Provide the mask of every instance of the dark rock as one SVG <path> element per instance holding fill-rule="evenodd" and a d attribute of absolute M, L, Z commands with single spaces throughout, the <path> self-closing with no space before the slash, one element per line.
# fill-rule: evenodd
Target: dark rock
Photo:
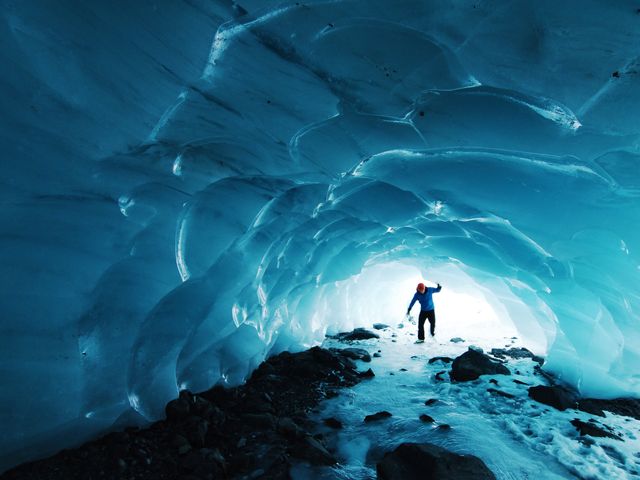
<path fill-rule="evenodd" d="M 610 428 L 606 427 L 610 431 L 608 431 L 603 428 L 599 427 L 594 421 L 584 422 L 576 418 L 569 422 L 576 427 L 579 432 L 581 436 L 586 435 L 593 437 L 601 437 L 612 438 L 618 440 L 623 440 L 620 436 L 612 432 Z"/>
<path fill-rule="evenodd" d="M 369 368 L 369 369 L 363 372 L 359 372 L 358 375 L 358 377 L 363 378 L 370 378 L 375 377 L 375 373 L 373 372 L 371 368 Z"/>
<path fill-rule="evenodd" d="M 444 381 L 443 375 L 446 374 L 446 371 L 441 371 L 435 374 L 435 379 L 438 381 Z"/>
<path fill-rule="evenodd" d="M 197 416 L 190 416 L 185 420 L 183 428 L 184 435 L 192 446 L 199 448 L 203 447 L 205 443 L 205 440 L 208 429 L 208 422 L 205 420 Z"/>
<path fill-rule="evenodd" d="M 448 424 L 441 424 L 439 425 L 438 425 L 437 429 L 441 431 L 450 431 L 452 427 Z"/>
<path fill-rule="evenodd" d="M 165 411 L 167 420 L 174 422 L 177 422 L 189 416 L 190 408 L 189 401 L 183 398 L 179 398 L 169 401 L 166 406 Z"/>
<path fill-rule="evenodd" d="M 489 382 L 497 386 L 498 385 L 498 381 L 495 379 L 490 379 Z"/>
<path fill-rule="evenodd" d="M 531 385 L 527 383 L 519 380 L 518 379 L 514 379 L 513 382 L 519 385 L 527 385 L 525 386 Z"/>
<path fill-rule="evenodd" d="M 535 355 L 530 351 L 522 346 L 521 348 L 517 348 L 503 349 L 493 348 L 490 353 L 494 356 L 498 358 L 504 359 L 506 357 L 514 358 L 515 359 L 530 358 L 535 361 L 541 365 L 544 363 L 544 359 L 542 357 Z"/>
<path fill-rule="evenodd" d="M 385 411 L 381 411 L 374 414 L 368 415 L 364 418 L 364 422 L 368 423 L 369 422 L 376 421 L 388 418 L 392 416 L 391 412 Z"/>
<path fill-rule="evenodd" d="M 330 349 L 348 358 L 355 360 L 361 360 L 365 362 L 371 362 L 371 357 L 368 351 L 364 349 L 358 348 L 347 348 L 343 349 Z"/>
<path fill-rule="evenodd" d="M 399 368 L 401 369 L 398 371 L 404 372 L 408 370 L 405 368 Z"/>
<path fill-rule="evenodd" d="M 278 420 L 277 425 L 277 431 L 282 435 L 288 438 L 300 438 L 304 437 L 305 433 L 290 417 L 285 417 Z"/>
<path fill-rule="evenodd" d="M 429 359 L 427 363 L 432 364 L 436 362 L 450 363 L 454 360 L 452 358 L 443 356 L 437 356 L 439 357 L 434 357 Z"/>
<path fill-rule="evenodd" d="M 450 338 L 450 342 L 456 343 L 460 343 L 465 341 L 465 340 L 459 337 L 455 337 L 451 339 Z"/>
<path fill-rule="evenodd" d="M 350 332 L 342 332 L 332 337 L 342 341 L 347 341 L 364 340 L 374 338 L 379 338 L 379 335 L 363 328 L 357 328 Z"/>
<path fill-rule="evenodd" d="M 618 415 L 630 417 L 640 421 L 640 399 L 628 398 L 620 398 L 607 400 L 605 399 L 591 399 L 587 398 L 578 400 L 578 409 L 586 412 L 604 417 L 605 416 L 604 412 L 605 410 Z"/>
<path fill-rule="evenodd" d="M 469 348 L 469 350 L 460 356 L 453 360 L 450 377 L 455 381 L 467 381 L 474 380 L 485 374 L 499 374 L 510 375 L 510 371 L 503 365 L 490 359 L 488 356 L 474 349 Z"/>
<path fill-rule="evenodd" d="M 420 417 L 419 417 L 421 421 L 427 423 L 432 423 L 436 421 L 430 416 L 426 414 L 421 414 Z"/>
<path fill-rule="evenodd" d="M 275 429 L 276 423 L 276 419 L 273 414 L 267 413 L 247 413 L 240 417 L 243 423 L 249 426 L 256 428 L 271 429 Z"/>
<path fill-rule="evenodd" d="M 381 354 L 377 352 L 376 351 L 373 355 L 373 357 L 379 358 L 380 356 L 381 358 Z"/>
<path fill-rule="evenodd" d="M 563 411 L 569 408 L 576 408 L 577 396 L 575 393 L 561 386 L 535 386 L 528 389 L 528 395 L 536 401 L 553 407 L 559 410 Z"/>
<path fill-rule="evenodd" d="M 440 400 L 433 398 L 426 400 L 425 403 L 426 406 L 432 406 L 440 402 L 438 401 Z"/>
<path fill-rule="evenodd" d="M 331 428 L 338 429 L 342 429 L 343 427 L 342 422 L 333 417 L 323 419 L 323 423 L 327 426 Z"/>
<path fill-rule="evenodd" d="M 509 393 L 495 389 L 491 388 L 489 388 L 488 387 L 487 392 L 500 396 L 510 399 L 516 398 L 515 397 L 515 396 Z"/>
<path fill-rule="evenodd" d="M 377 330 L 382 330 L 386 328 L 390 328 L 388 327 L 390 326 L 382 323 L 375 323 L 374 325 L 373 323 L 373 328 Z"/>
<path fill-rule="evenodd" d="M 427 479 L 448 480 L 495 480 L 495 476 L 480 459 L 474 456 L 457 454 L 432 444 L 403 443 L 392 452 L 386 454 L 381 462 L 377 464 L 378 480 L 423 480 Z"/>
<path fill-rule="evenodd" d="M 313 437 L 308 436 L 294 446 L 291 452 L 294 457 L 308 461 L 311 465 L 333 465 L 337 463 L 334 457 L 330 454 L 322 443 Z"/>

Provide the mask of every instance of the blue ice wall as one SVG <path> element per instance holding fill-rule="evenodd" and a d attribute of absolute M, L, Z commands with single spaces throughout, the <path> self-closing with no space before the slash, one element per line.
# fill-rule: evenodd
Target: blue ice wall
<path fill-rule="evenodd" d="M 634 2 L 570 1 L 461 2 L 410 0 L 275 2 L 246 1 L 2 2 L 0 95 L 1 199 L 0 378 L 1 468 L 32 458 L 112 426 L 161 417 L 163 405 L 182 388 L 201 390 L 215 383 L 238 384 L 269 352 L 302 348 L 321 341 L 326 331 L 353 325 L 354 319 L 330 309 L 338 283 L 374 266 L 401 261 L 424 271 L 452 263 L 495 291 L 508 291 L 526 305 L 548 338 L 547 369 L 595 397 L 640 393 L 640 266 L 640 148 L 640 15 Z M 526 332 L 532 320 L 511 319 Z"/>

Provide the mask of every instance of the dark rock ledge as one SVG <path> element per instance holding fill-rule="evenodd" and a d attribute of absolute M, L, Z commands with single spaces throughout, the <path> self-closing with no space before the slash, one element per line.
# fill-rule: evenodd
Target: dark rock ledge
<path fill-rule="evenodd" d="M 184 390 L 166 406 L 166 420 L 156 422 L 144 429 L 130 428 L 120 432 L 115 432 L 75 449 L 64 450 L 49 458 L 21 465 L 1 475 L 2 480 L 17 479 L 97 479 L 180 479 L 184 480 L 258 478 L 280 479 L 289 478 L 289 469 L 292 463 L 303 461 L 318 465 L 333 465 L 335 460 L 324 444 L 322 436 L 309 434 L 315 427 L 306 414 L 324 398 L 334 396 L 338 389 L 355 385 L 361 380 L 353 362 L 338 351 L 330 351 L 316 347 L 297 354 L 282 353 L 264 362 L 243 386 L 227 389 L 218 386 L 196 395 Z"/>

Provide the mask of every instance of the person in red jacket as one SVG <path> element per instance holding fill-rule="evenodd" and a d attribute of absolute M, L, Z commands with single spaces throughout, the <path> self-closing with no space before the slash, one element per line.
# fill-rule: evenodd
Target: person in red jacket
<path fill-rule="evenodd" d="M 438 282 L 437 288 L 425 287 L 425 283 L 419 283 L 416 288 L 416 292 L 413 297 L 407 311 L 407 316 L 417 300 L 420 304 L 421 308 L 418 321 L 418 339 L 416 343 L 423 343 L 425 338 L 424 327 L 425 321 L 428 317 L 430 325 L 430 333 L 432 337 L 435 335 L 435 310 L 432 295 L 434 293 L 440 292 L 442 287 Z"/>

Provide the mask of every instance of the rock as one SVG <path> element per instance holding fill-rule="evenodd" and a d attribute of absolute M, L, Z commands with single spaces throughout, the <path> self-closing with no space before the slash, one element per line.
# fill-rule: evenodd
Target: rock
<path fill-rule="evenodd" d="M 530 351 L 522 346 L 521 348 L 517 348 L 503 349 L 493 348 L 490 353 L 494 356 L 498 358 L 504 359 L 506 357 L 510 357 L 516 359 L 526 358 L 530 358 L 541 365 L 544 363 L 544 359 L 542 357 L 535 355 Z"/>
<path fill-rule="evenodd" d="M 527 383 L 519 380 L 518 379 L 514 379 L 513 382 L 519 385 L 524 385 L 528 386 L 531 385 Z"/>
<path fill-rule="evenodd" d="M 308 461 L 313 465 L 333 465 L 337 463 L 335 459 L 326 449 L 320 441 L 310 436 L 306 437 L 293 448 L 291 452 L 294 457 Z"/>
<path fill-rule="evenodd" d="M 440 402 L 438 401 L 440 400 L 433 398 L 426 400 L 425 403 L 426 406 L 432 406 Z"/>
<path fill-rule="evenodd" d="M 509 393 L 499 390 L 493 388 L 489 388 L 488 387 L 487 392 L 501 396 L 506 398 L 511 399 L 515 398 L 515 396 Z"/>
<path fill-rule="evenodd" d="M 166 419 L 172 422 L 177 422 L 189 416 L 190 412 L 190 408 L 189 401 L 184 398 L 180 398 L 169 401 L 165 408 Z"/>
<path fill-rule="evenodd" d="M 490 379 L 489 382 L 497 386 L 498 385 L 498 381 L 495 379 Z"/>
<path fill-rule="evenodd" d="M 441 371 L 435 374 L 435 379 L 438 381 L 444 381 L 443 375 L 447 372 L 445 371 Z"/>
<path fill-rule="evenodd" d="M 436 421 L 430 416 L 426 414 L 421 414 L 420 417 L 419 417 L 421 421 L 427 423 L 432 423 Z"/>
<path fill-rule="evenodd" d="M 274 429 L 276 425 L 276 418 L 272 414 L 268 413 L 264 413 L 256 414 L 252 413 L 248 413 L 241 416 L 241 419 L 246 425 L 257 428 L 270 429 Z"/>
<path fill-rule="evenodd" d="M 490 359 L 488 356 L 469 347 L 469 350 L 460 356 L 453 360 L 451 373 L 450 376 L 453 381 L 468 381 L 478 379 L 481 375 L 490 374 L 494 375 L 497 374 L 510 375 L 510 371 L 503 365 Z"/>
<path fill-rule="evenodd" d="M 438 425 L 437 429 L 441 431 L 450 431 L 452 427 L 448 424 L 441 424 L 439 425 Z"/>
<path fill-rule="evenodd" d="M 371 368 L 369 368 L 369 369 L 363 372 L 359 372 L 358 375 L 358 377 L 363 378 L 370 378 L 375 377 L 375 373 L 373 372 Z"/>
<path fill-rule="evenodd" d="M 376 351 L 373 355 L 373 357 L 379 358 L 380 356 L 381 358 L 381 354 L 377 352 Z"/>
<path fill-rule="evenodd" d="M 593 437 L 601 437 L 612 438 L 618 440 L 623 440 L 620 436 L 616 434 L 611 431 L 608 431 L 600 427 L 592 420 L 588 422 L 584 422 L 576 418 L 569 422 L 576 427 L 579 432 L 581 436 L 586 435 Z M 612 430 L 608 427 L 605 427 L 610 430 Z"/>
<path fill-rule="evenodd" d="M 374 421 L 377 421 L 391 417 L 392 415 L 390 412 L 386 411 L 381 411 L 371 415 L 367 415 L 364 419 L 364 422 L 367 423 Z"/>
<path fill-rule="evenodd" d="M 436 362 L 450 363 L 454 360 L 452 358 L 443 356 L 437 356 L 439 357 L 434 357 L 428 360 L 428 364 L 432 364 Z"/>
<path fill-rule="evenodd" d="M 277 423 L 277 431 L 282 435 L 288 438 L 301 438 L 306 434 L 290 417 L 284 417 L 279 419 Z"/>
<path fill-rule="evenodd" d="M 382 330 L 390 327 L 388 325 L 381 323 L 375 323 L 374 325 L 373 323 L 373 328 L 377 330 Z"/>
<path fill-rule="evenodd" d="M 451 339 L 450 338 L 450 342 L 456 343 L 460 343 L 465 341 L 465 340 L 459 337 L 455 337 Z"/>
<path fill-rule="evenodd" d="M 191 450 L 191 446 L 188 441 L 184 436 L 180 435 L 175 435 L 171 441 L 171 446 L 175 448 L 179 455 L 185 454 Z"/>
<path fill-rule="evenodd" d="M 569 408 L 576 408 L 577 396 L 576 394 L 569 390 L 560 386 L 536 386 L 528 388 L 528 395 L 536 401 L 553 407 L 559 410 L 563 411 Z"/>
<path fill-rule="evenodd" d="M 392 452 L 386 454 L 381 462 L 377 464 L 378 480 L 423 480 L 427 479 L 448 480 L 495 480 L 495 476 L 479 458 L 471 455 L 462 455 L 451 452 L 443 448 L 430 444 L 403 443 Z"/>
<path fill-rule="evenodd" d="M 399 371 L 404 372 L 409 371 L 405 368 L 400 368 Z"/>
<path fill-rule="evenodd" d="M 344 341 L 364 340 L 374 338 L 379 338 L 379 335 L 363 328 L 357 328 L 350 332 L 342 332 L 333 337 L 339 340 Z"/>
<path fill-rule="evenodd" d="M 339 354 L 346 356 L 348 358 L 355 360 L 361 360 L 365 362 L 371 362 L 371 357 L 368 351 L 364 349 L 358 348 L 346 348 L 344 349 L 335 349 Z M 334 349 L 331 349 L 333 351 Z"/>
<path fill-rule="evenodd" d="M 591 399 L 587 398 L 578 400 L 578 409 L 586 412 L 604 417 L 605 416 L 604 412 L 605 410 L 619 415 L 634 418 L 640 421 L 640 399 L 630 398 L 620 398 L 607 400 L 603 399 Z"/>
<path fill-rule="evenodd" d="M 327 426 L 334 429 L 342 429 L 343 427 L 342 422 L 333 417 L 323 419 L 323 423 Z"/>

